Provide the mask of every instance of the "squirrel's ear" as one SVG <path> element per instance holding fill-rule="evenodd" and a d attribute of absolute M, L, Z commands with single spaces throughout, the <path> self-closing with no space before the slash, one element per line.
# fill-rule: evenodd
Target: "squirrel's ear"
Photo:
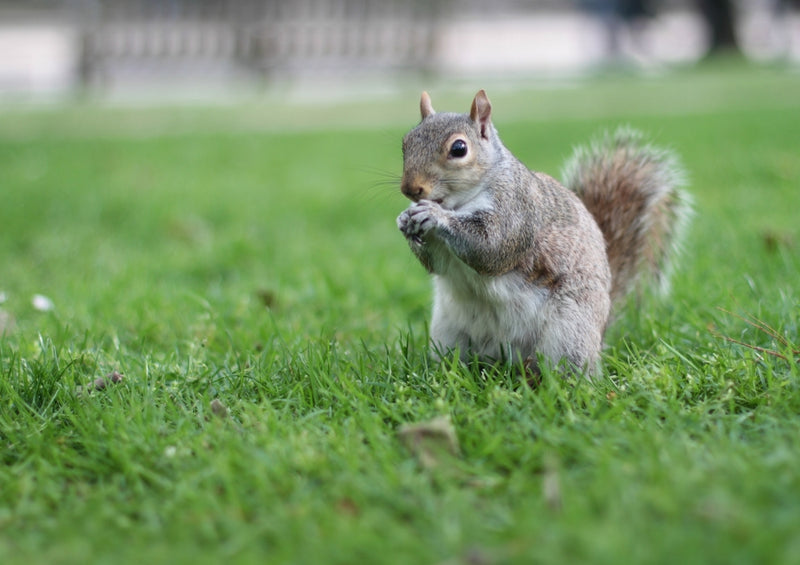
<path fill-rule="evenodd" d="M 430 115 L 436 113 L 432 106 L 431 99 L 427 92 L 423 91 L 421 96 L 420 105 L 421 116 L 423 120 Z"/>
<path fill-rule="evenodd" d="M 470 116 L 473 121 L 480 125 L 481 136 L 488 139 L 488 127 L 491 122 L 491 104 L 484 90 L 480 90 L 476 95 L 472 103 Z"/>

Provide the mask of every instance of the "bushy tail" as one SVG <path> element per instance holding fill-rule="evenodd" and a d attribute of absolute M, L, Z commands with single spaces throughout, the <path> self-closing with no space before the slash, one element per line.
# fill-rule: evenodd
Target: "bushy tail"
<path fill-rule="evenodd" d="M 611 302 L 616 305 L 635 288 L 642 290 L 647 286 L 653 286 L 660 292 L 668 291 L 672 257 L 676 253 L 682 232 L 691 214 L 691 198 L 682 188 L 685 184 L 685 174 L 673 152 L 651 146 L 644 139 L 641 133 L 629 128 L 620 128 L 612 134 L 607 133 L 586 146 L 576 148 L 573 155 L 564 166 L 563 176 L 565 185 L 578 194 L 597 222 L 605 237 L 612 276 Z"/>

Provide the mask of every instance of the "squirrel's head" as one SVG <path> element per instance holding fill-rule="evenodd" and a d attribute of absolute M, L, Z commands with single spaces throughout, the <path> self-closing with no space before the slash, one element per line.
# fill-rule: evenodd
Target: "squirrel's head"
<path fill-rule="evenodd" d="M 457 209 L 480 193 L 483 176 L 499 156 L 500 148 L 499 140 L 491 123 L 491 103 L 482 89 L 475 96 L 469 114 L 435 113 L 430 98 L 426 92 L 422 93 L 420 107 L 422 119 L 419 125 L 409 132 L 403 139 L 403 150 L 404 166 L 401 187 L 403 194 L 413 201 L 425 199 L 432 200 L 449 209 Z"/>

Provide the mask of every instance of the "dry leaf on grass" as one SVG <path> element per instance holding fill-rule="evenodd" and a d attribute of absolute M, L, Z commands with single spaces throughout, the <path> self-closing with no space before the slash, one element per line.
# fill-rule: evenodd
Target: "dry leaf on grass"
<path fill-rule="evenodd" d="M 222 419 L 226 418 L 228 415 L 228 409 L 217 397 L 211 401 L 210 406 L 211 412 L 216 416 Z"/>
<path fill-rule="evenodd" d="M 430 469 L 437 467 L 440 463 L 449 458 L 458 456 L 460 451 L 457 436 L 449 417 L 441 416 L 425 422 L 403 425 L 398 432 L 398 436 L 423 467 Z"/>

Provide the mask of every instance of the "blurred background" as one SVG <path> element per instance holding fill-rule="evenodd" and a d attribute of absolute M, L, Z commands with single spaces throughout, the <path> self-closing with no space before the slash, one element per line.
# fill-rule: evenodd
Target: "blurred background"
<path fill-rule="evenodd" d="M 800 67 L 800 1 L 789 0 L 359 0 L 0 0 L 0 101 L 62 100 L 79 95 L 108 99 L 181 97 L 204 99 L 291 85 L 324 98 L 338 87 L 369 84 L 374 91 L 397 88 L 410 78 L 461 79 L 475 77 L 563 78 L 616 68 L 652 74 L 670 66 L 688 65 L 719 54 Z"/>

